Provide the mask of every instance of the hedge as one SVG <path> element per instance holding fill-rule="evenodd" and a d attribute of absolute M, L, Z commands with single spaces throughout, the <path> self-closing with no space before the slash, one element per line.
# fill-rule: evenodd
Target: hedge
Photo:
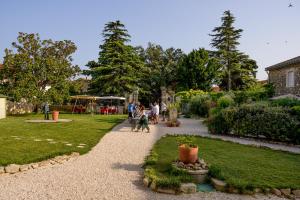
<path fill-rule="evenodd" d="M 296 116 L 292 115 L 292 110 L 287 108 L 279 107 L 270 107 L 265 104 L 245 104 L 238 107 L 230 107 L 220 110 L 213 110 L 211 115 L 207 121 L 210 132 L 217 134 L 231 134 L 239 136 L 249 137 L 262 138 L 268 139 L 276 141 L 288 142 L 298 144 L 300 143 L 300 136 L 299 121 Z"/>

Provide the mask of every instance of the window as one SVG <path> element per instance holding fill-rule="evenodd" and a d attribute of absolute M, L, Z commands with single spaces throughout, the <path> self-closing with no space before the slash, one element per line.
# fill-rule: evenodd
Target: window
<path fill-rule="evenodd" d="M 293 71 L 289 71 L 287 74 L 286 87 L 294 87 L 294 72 Z"/>

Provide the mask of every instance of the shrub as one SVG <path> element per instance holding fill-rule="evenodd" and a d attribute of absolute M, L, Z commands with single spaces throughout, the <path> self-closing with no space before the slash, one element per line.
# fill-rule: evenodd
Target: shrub
<path fill-rule="evenodd" d="M 209 118 L 208 123 L 208 127 L 211 132 L 217 134 L 232 134 L 240 136 L 263 138 L 279 141 L 298 143 L 300 142 L 300 134 L 299 123 L 298 119 L 290 114 L 290 110 L 286 108 L 278 107 L 270 107 L 266 104 L 245 104 L 238 107 L 229 107 L 222 110 Z"/>
<path fill-rule="evenodd" d="M 248 90 L 236 91 L 234 92 L 235 96 L 234 101 L 239 104 L 252 102 L 253 101 L 258 101 L 267 100 L 274 95 L 274 89 L 272 85 L 271 84 L 268 84 L 264 85 L 256 85 L 251 88 L 247 89 Z"/>
<path fill-rule="evenodd" d="M 203 95 L 208 93 L 201 90 L 195 90 L 191 89 L 187 91 L 182 91 L 175 94 L 176 97 L 180 97 L 181 101 L 183 102 L 187 102 L 193 97 L 199 95 Z"/>
<path fill-rule="evenodd" d="M 213 101 L 217 102 L 218 99 L 224 95 L 224 92 L 210 92 L 209 94 L 212 100 Z"/>
<path fill-rule="evenodd" d="M 283 98 L 279 99 L 273 100 L 271 102 L 271 105 L 275 106 L 290 107 L 296 106 L 300 106 L 300 100 L 293 98 Z"/>
<path fill-rule="evenodd" d="M 291 114 L 296 115 L 299 119 L 300 117 L 300 106 L 293 106 L 291 109 Z"/>
<path fill-rule="evenodd" d="M 224 108 L 234 105 L 234 101 L 232 97 L 230 95 L 227 95 L 220 97 L 217 102 L 217 106 L 221 108 Z"/>
<path fill-rule="evenodd" d="M 193 97 L 190 101 L 190 112 L 193 114 L 200 115 L 198 116 L 206 117 L 211 106 L 211 100 L 209 95 L 200 95 Z"/>

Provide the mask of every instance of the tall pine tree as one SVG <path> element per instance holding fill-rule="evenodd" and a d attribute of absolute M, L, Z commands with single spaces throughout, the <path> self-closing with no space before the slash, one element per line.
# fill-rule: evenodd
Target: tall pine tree
<path fill-rule="evenodd" d="M 90 69 L 85 71 L 86 75 L 92 76 L 90 92 L 94 94 L 103 95 L 123 95 L 127 92 L 132 92 L 137 86 L 138 82 L 142 76 L 143 70 L 143 63 L 140 59 L 133 47 L 127 44 L 130 40 L 130 36 L 124 25 L 119 21 L 113 21 L 115 22 L 110 22 L 105 25 L 102 35 L 104 39 L 103 43 L 100 47 L 98 62 L 90 61 L 87 65 Z"/>
<path fill-rule="evenodd" d="M 255 81 L 255 77 L 257 66 L 255 61 L 251 59 L 246 55 L 238 51 L 237 47 L 240 43 L 237 40 L 241 37 L 242 29 L 236 29 L 233 25 L 235 21 L 234 17 L 230 11 L 225 11 L 221 19 L 222 25 L 213 29 L 213 34 L 209 35 L 213 37 L 211 44 L 211 46 L 217 49 L 215 53 L 221 63 L 223 67 L 223 72 L 220 86 L 224 89 L 230 90 L 233 89 L 242 89 L 250 86 Z"/>

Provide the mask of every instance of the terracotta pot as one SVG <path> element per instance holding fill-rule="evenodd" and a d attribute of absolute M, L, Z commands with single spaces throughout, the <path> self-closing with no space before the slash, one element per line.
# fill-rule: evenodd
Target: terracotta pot
<path fill-rule="evenodd" d="M 52 114 L 52 119 L 55 121 L 57 121 L 59 117 L 59 111 L 53 111 Z"/>
<path fill-rule="evenodd" d="M 180 145 L 179 148 L 179 159 L 181 162 L 188 163 L 195 163 L 198 157 L 198 147 L 187 147 L 184 145 Z"/>

